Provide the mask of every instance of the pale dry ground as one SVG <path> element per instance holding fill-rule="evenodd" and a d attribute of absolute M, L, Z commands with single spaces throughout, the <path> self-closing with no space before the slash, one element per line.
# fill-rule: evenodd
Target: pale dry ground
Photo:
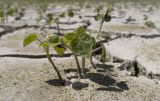
<path fill-rule="evenodd" d="M 134 37 L 132 38 L 120 38 L 116 40 L 110 42 L 106 44 L 105 45 L 108 50 L 112 56 L 115 56 L 125 60 L 129 60 L 134 61 L 134 60 L 136 56 L 137 62 L 138 60 L 139 65 L 144 66 L 142 67 L 146 70 L 147 74 L 151 72 L 154 74 L 160 74 L 160 63 L 159 65 L 160 57 L 160 38 L 144 38 Z M 116 47 L 120 47 L 118 49 L 118 51 Z M 122 53 L 124 52 L 125 54 Z"/>
<path fill-rule="evenodd" d="M 29 59 L 17 57 L 0 57 L 0 101 L 73 101 L 77 100 L 78 101 L 121 101 L 160 101 L 160 81 L 153 79 L 154 80 L 149 79 L 145 76 L 133 77 L 130 76 L 130 72 L 125 71 L 120 71 L 116 68 L 122 64 L 118 63 L 97 64 L 98 69 L 93 69 L 87 61 L 87 67 L 89 70 L 87 72 L 87 79 L 80 80 L 81 83 L 75 81 L 78 81 L 71 79 L 72 84 L 69 84 L 69 79 L 66 86 L 64 87 L 55 84 L 57 77 L 55 72 L 47 60 L 48 59 Z M 103 31 L 110 31 L 124 33 L 134 33 L 139 37 L 124 38 L 122 37 L 111 41 L 107 47 L 111 49 L 111 55 L 127 60 L 130 59 L 132 60 L 135 55 L 144 54 L 139 59 L 143 59 L 147 61 L 142 61 L 144 64 L 152 62 L 148 59 L 153 59 L 153 63 L 157 68 L 159 65 L 159 38 L 148 39 L 140 38 L 139 35 L 143 35 L 147 36 L 155 34 L 160 35 L 155 30 L 147 27 L 143 25 L 143 14 L 148 15 L 151 20 L 155 21 L 159 21 L 158 17 L 159 9 L 154 12 L 149 13 L 138 10 L 134 8 L 128 9 L 122 9 L 127 12 L 125 17 L 120 18 L 119 17 L 119 13 L 115 11 L 113 15 L 118 17 L 119 19 L 114 19 L 108 24 L 104 23 Z M 39 29 L 29 28 L 24 29 L 18 30 L 1 37 L 0 42 L 0 55 L 9 54 L 16 54 L 39 55 L 44 54 L 43 50 L 35 43 L 32 44 L 28 47 L 24 48 L 22 45 L 22 39 L 30 33 L 39 32 Z M 76 67 L 75 62 L 72 56 L 70 57 L 64 57 L 58 58 L 52 57 L 64 78 L 66 78 L 66 74 L 64 73 L 64 69 L 68 69 L 70 68 L 75 69 Z M 24 22 L 30 25 L 35 25 L 36 12 L 30 7 L 26 12 L 26 16 L 22 19 L 27 21 L 21 21 L 12 25 L 19 26 L 24 25 Z M 124 24 L 126 18 L 132 14 L 137 19 L 136 24 Z M 93 18 L 87 18 L 93 23 L 88 29 L 97 30 L 98 28 L 99 22 L 95 22 Z M 83 24 L 82 23 L 78 23 L 74 25 L 60 25 L 61 28 L 66 29 L 70 28 L 74 29 Z M 84 8 L 82 8 L 81 13 L 83 16 L 88 15 L 93 15 L 96 13 L 90 12 L 93 10 L 87 10 Z M 51 12 L 57 12 L 61 11 L 66 10 L 65 6 L 61 10 L 62 6 L 58 6 Z M 81 21 L 86 18 L 80 19 L 76 16 L 70 20 L 72 21 Z M 65 23 L 68 19 L 62 19 Z M 149 67 L 149 70 L 156 70 L 150 67 Z M 51 32 L 56 30 L 50 30 Z M 52 53 L 56 53 L 53 50 Z"/>
<path fill-rule="evenodd" d="M 1 58 L 0 62 L 1 66 L 0 86 L 0 100 L 3 101 L 45 101 L 76 101 L 74 100 L 81 101 L 106 101 L 104 100 L 119 101 L 159 101 L 160 96 L 159 94 L 160 86 L 159 81 L 155 81 L 148 79 L 145 77 L 141 76 L 137 78 L 135 77 L 127 76 L 127 72 L 123 71 L 124 72 L 117 71 L 116 64 L 113 68 L 111 64 L 108 64 L 102 68 L 98 68 L 98 70 L 91 69 L 87 74 L 88 79 L 80 80 L 83 84 L 78 84 L 74 83 L 65 87 L 53 85 L 55 84 L 49 80 L 55 80 L 57 77 L 53 69 L 46 59 L 31 59 L 9 58 Z M 68 57 L 70 58 L 65 58 L 61 59 L 53 58 L 61 73 L 64 76 L 63 68 L 76 68 L 75 63 L 72 57 Z M 110 71 L 108 75 L 105 71 L 103 70 Z"/>

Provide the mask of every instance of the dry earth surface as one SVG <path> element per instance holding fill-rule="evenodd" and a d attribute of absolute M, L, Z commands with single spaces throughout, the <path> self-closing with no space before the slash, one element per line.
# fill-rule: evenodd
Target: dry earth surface
<path fill-rule="evenodd" d="M 143 15 L 148 15 L 149 19 L 155 22 L 159 22 L 158 16 L 160 13 L 160 9 L 152 8 L 155 9 L 151 12 L 147 12 L 148 9 L 136 8 L 125 8 L 119 9 L 115 7 L 115 11 L 111 15 L 115 17 L 110 23 L 105 23 L 102 30 L 105 32 L 111 32 L 111 40 L 104 44 L 106 48 L 108 53 L 113 57 L 123 60 L 123 63 L 117 63 L 107 62 L 103 64 L 94 59 L 97 69 L 93 69 L 93 68 L 87 60 L 86 69 L 86 79 L 80 79 L 75 78 L 70 80 L 66 78 L 71 75 L 77 75 L 75 61 L 69 51 L 67 51 L 65 56 L 59 57 L 52 50 L 53 58 L 63 77 L 67 79 L 66 85 L 65 87 L 57 84 L 58 80 L 56 79 L 58 78 L 55 72 L 45 57 L 44 51 L 35 43 L 31 44 L 30 46 L 25 48 L 22 46 L 22 42 L 25 36 L 27 36 L 29 33 L 40 32 L 39 28 L 35 28 L 36 23 L 35 19 L 37 15 L 33 7 L 29 7 L 25 12 L 25 16 L 19 21 L 13 21 L 11 16 L 8 25 L 15 26 L 13 27 L 23 26 L 26 24 L 29 26 L 13 30 L 1 35 L 0 36 L 0 101 L 160 101 L 160 83 L 159 79 L 160 71 L 160 36 L 159 32 L 155 29 L 149 28 L 144 25 Z M 78 22 L 70 25 L 64 24 L 59 25 L 63 32 L 69 32 L 82 25 L 83 25 L 83 19 L 87 19 L 91 21 L 91 26 L 88 28 L 89 32 L 95 33 L 98 29 L 99 23 L 95 21 L 93 17 L 95 14 L 92 9 L 81 8 L 80 12 L 76 16 L 69 21 L 72 22 Z M 120 70 L 126 61 L 134 61 L 135 57 L 136 57 L 140 69 L 142 70 L 139 74 L 144 74 L 137 77 L 129 75 L 134 71 Z M 66 10 L 67 6 L 61 5 L 57 5 L 54 10 L 52 9 L 48 11 L 56 12 L 58 13 Z M 126 19 L 129 15 L 136 19 L 136 21 L 126 24 Z M 68 70 L 66 69 L 72 70 L 71 74 L 65 74 L 64 70 Z M 154 75 L 152 79 L 147 78 L 150 73 Z M 47 29 L 51 32 L 56 32 L 56 29 Z M 60 22 L 65 22 L 69 19 L 67 17 Z M 81 19 L 79 19 L 78 15 L 85 16 Z M 40 25 L 44 23 L 43 20 Z M 1 30 L 3 33 L 3 26 Z M 54 24 L 51 26 L 55 26 Z"/>

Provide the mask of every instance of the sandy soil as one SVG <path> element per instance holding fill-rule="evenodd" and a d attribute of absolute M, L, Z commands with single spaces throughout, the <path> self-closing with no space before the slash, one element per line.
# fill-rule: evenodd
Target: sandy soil
<path fill-rule="evenodd" d="M 75 101 L 75 100 L 82 101 L 98 101 L 110 100 L 113 101 L 137 101 L 135 100 L 142 101 L 158 101 L 160 97 L 159 94 L 160 86 L 159 81 L 151 80 L 143 76 L 138 77 L 132 77 L 128 75 L 128 72 L 122 71 L 117 70 L 118 64 L 113 64 L 109 63 L 105 64 L 97 64 L 98 69 L 94 70 L 93 68 L 89 68 L 89 63 L 87 66 L 89 70 L 87 73 L 87 79 L 83 79 L 79 81 L 79 79 L 71 80 L 72 83 L 70 84 L 68 79 L 68 83 L 66 87 L 61 87 L 63 86 L 56 85 L 56 79 L 57 77 L 53 69 L 46 59 L 29 59 L 9 58 L 1 58 L 1 74 L 0 81 L 1 79 L 0 86 L 0 101 L 15 101 L 19 100 L 34 101 Z M 65 76 L 63 69 L 70 69 L 68 68 L 76 69 L 75 62 L 72 57 L 68 58 L 58 59 L 54 58 L 54 59 L 62 74 L 64 78 Z"/>
<path fill-rule="evenodd" d="M 46 58 L 28 58 L 24 55 L 32 56 L 44 55 L 44 51 L 35 43 L 32 44 L 28 47 L 24 48 L 22 45 L 22 39 L 30 33 L 39 33 L 41 32 L 39 28 L 31 27 L 26 27 L 3 34 L 5 35 L 0 35 L 0 101 L 77 101 L 136 101 L 160 101 L 160 81 L 157 79 L 148 79 L 147 75 L 141 75 L 137 77 L 130 76 L 131 72 L 124 70 L 119 70 L 119 67 L 122 66 L 122 63 L 115 63 L 107 62 L 103 64 L 94 59 L 97 69 L 93 69 L 89 61 L 87 61 L 86 68 L 86 79 L 79 79 L 77 78 L 67 79 L 68 76 L 77 75 L 77 70 L 75 62 L 72 55 L 64 57 L 57 57 L 53 56 L 53 60 L 54 60 L 62 75 L 67 81 L 65 87 L 57 84 L 57 76 L 54 70 L 49 63 Z M 139 55 L 138 58 L 139 62 L 143 65 L 147 72 L 160 73 L 159 43 L 159 32 L 155 29 L 149 28 L 144 25 L 144 15 L 147 15 L 149 19 L 155 22 L 159 22 L 159 8 L 154 8 L 153 6 L 153 11 L 149 12 L 143 8 L 124 8 L 120 9 L 115 7 L 115 10 L 112 14 L 114 17 L 112 21 L 108 23 L 105 23 L 102 30 L 105 32 L 113 32 L 113 36 L 117 36 L 119 32 L 121 36 L 116 39 L 113 39 L 105 45 L 111 55 L 125 60 L 132 60 L 135 56 Z M 84 24 L 82 20 L 87 19 L 91 21 L 91 26 L 88 28 L 92 35 L 92 31 L 95 32 L 98 30 L 99 22 L 96 22 L 93 17 L 95 13 L 92 8 L 81 8 L 80 12 L 78 12 L 76 16 L 70 19 L 70 22 L 77 22 L 74 24 L 69 25 L 65 24 L 60 24 L 60 28 L 63 29 L 62 32 L 68 32 L 72 31 L 76 28 Z M 21 26 L 25 24 L 32 25 L 37 25 L 35 20 L 37 14 L 33 7 L 29 7 L 25 12 L 25 16 L 19 21 L 14 22 L 12 16 L 10 19 L 8 24 L 14 27 Z M 47 11 L 50 12 L 55 12 L 58 14 L 63 11 L 67 10 L 68 5 L 58 5 L 53 9 Z M 137 21 L 126 23 L 126 19 L 133 14 L 133 18 Z M 48 31 L 56 33 L 57 29 L 48 29 Z M 68 18 L 59 20 L 63 22 L 68 21 Z M 70 70 L 70 73 L 65 73 L 65 70 Z M 81 20 L 78 16 L 80 15 L 84 17 Z M 133 36 L 126 36 L 133 33 Z M 39 25 L 43 25 L 43 20 Z M 52 54 L 55 54 L 55 51 L 52 51 Z M 67 50 L 66 54 L 70 52 Z M 55 27 L 54 23 L 52 26 Z M 95 34 L 93 32 L 93 37 Z"/>

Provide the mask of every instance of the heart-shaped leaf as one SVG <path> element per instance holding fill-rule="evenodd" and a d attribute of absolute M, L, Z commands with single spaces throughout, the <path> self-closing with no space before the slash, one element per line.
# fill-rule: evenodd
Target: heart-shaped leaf
<path fill-rule="evenodd" d="M 84 33 L 85 34 L 82 34 L 78 37 L 74 38 L 71 43 L 72 51 L 75 53 L 73 54 L 79 55 L 83 57 L 89 57 L 90 56 L 92 52 L 93 43 L 92 36 L 91 38 L 88 34 Z"/>
<path fill-rule="evenodd" d="M 103 15 L 102 14 L 98 14 L 95 16 L 95 20 L 98 21 L 102 19 L 103 17 Z"/>
<path fill-rule="evenodd" d="M 37 39 L 37 35 L 35 34 L 31 34 L 27 36 L 23 41 L 23 45 L 24 47 L 30 44 L 36 40 Z"/>
<path fill-rule="evenodd" d="M 57 44 L 59 41 L 59 37 L 57 35 L 53 35 L 48 37 L 48 42 L 52 44 Z"/>
<path fill-rule="evenodd" d="M 64 53 L 66 49 L 65 48 L 62 44 L 56 44 L 58 45 L 54 46 L 54 48 L 58 55 L 62 56 Z"/>
<path fill-rule="evenodd" d="M 50 44 L 46 41 L 42 42 L 41 42 L 39 46 L 48 47 L 49 45 Z"/>
<path fill-rule="evenodd" d="M 75 32 L 71 33 L 69 33 L 65 35 L 64 36 L 63 41 L 68 45 L 70 45 L 71 41 L 77 36 Z"/>
<path fill-rule="evenodd" d="M 84 27 L 80 27 L 76 30 L 77 34 L 81 34 L 85 33 L 86 29 Z"/>
<path fill-rule="evenodd" d="M 109 12 L 109 9 L 108 9 L 105 14 L 104 17 L 104 21 L 108 22 L 111 21 L 111 16 L 109 14 L 110 10 Z"/>

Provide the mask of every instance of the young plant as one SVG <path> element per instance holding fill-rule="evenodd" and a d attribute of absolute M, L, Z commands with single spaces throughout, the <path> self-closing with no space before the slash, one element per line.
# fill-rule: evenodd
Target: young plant
<path fill-rule="evenodd" d="M 59 23 L 60 18 L 64 18 L 65 16 L 65 12 L 61 13 L 60 15 L 57 15 L 59 16 L 55 18 L 54 21 L 56 23 L 57 27 L 58 35 L 61 35 Z"/>
<path fill-rule="evenodd" d="M 84 26 L 83 26 L 86 30 L 91 24 L 90 20 L 84 20 Z"/>
<path fill-rule="evenodd" d="M 151 28 L 155 28 L 155 24 L 151 21 L 145 21 L 144 25 Z"/>
<path fill-rule="evenodd" d="M 131 21 L 136 21 L 136 19 L 135 19 L 131 16 L 130 16 L 126 19 L 126 23 L 133 22 Z"/>
<path fill-rule="evenodd" d="M 95 38 L 93 38 L 93 44 L 94 42 L 93 48 L 92 55 L 90 58 L 90 62 L 93 68 L 97 68 L 96 67 L 94 64 L 92 57 L 93 56 L 100 56 L 99 61 L 103 62 L 102 63 L 106 62 L 107 59 L 106 54 L 107 56 L 106 51 L 106 50 L 103 44 L 103 40 L 102 42 L 100 41 L 101 42 L 96 42 Z"/>
<path fill-rule="evenodd" d="M 112 8 L 108 8 L 105 14 L 100 14 L 98 13 L 95 17 L 96 22 L 97 21 L 101 20 L 99 29 L 97 37 L 99 40 L 99 36 L 101 32 L 102 28 L 104 22 L 108 22 L 111 21 L 111 15 L 110 14 L 112 10 Z"/>
<path fill-rule="evenodd" d="M 70 22 L 70 18 L 74 17 L 74 13 L 73 9 L 69 9 L 67 12 L 67 14 L 69 18 L 68 17 L 68 22 Z"/>
<path fill-rule="evenodd" d="M 0 9 L 0 18 L 2 23 L 4 23 L 5 18 L 4 15 L 4 10 L 2 9 Z"/>
<path fill-rule="evenodd" d="M 65 12 L 63 12 L 63 13 L 57 16 L 55 16 L 51 13 L 47 14 L 46 23 L 51 26 L 52 23 L 55 23 L 57 27 L 57 34 L 60 35 L 61 35 L 59 24 L 59 22 L 60 18 L 64 18 L 65 16 Z"/>
<path fill-rule="evenodd" d="M 99 6 L 101 5 L 97 6 L 96 6 L 94 11 L 98 14 L 101 14 L 99 13 L 103 10 L 103 6 Z"/>
<path fill-rule="evenodd" d="M 17 8 L 13 7 L 10 5 L 5 5 L 3 9 L 0 10 L 0 14 L 1 20 L 3 23 L 5 27 L 4 28 L 5 32 L 6 31 L 8 27 L 7 26 L 8 20 L 8 16 L 13 16 L 16 12 L 17 14 Z"/>
<path fill-rule="evenodd" d="M 61 43 L 60 44 L 60 39 L 59 37 L 55 35 L 51 35 L 46 38 L 42 40 L 41 41 L 39 37 L 41 37 L 37 34 L 31 34 L 25 38 L 23 42 L 23 46 L 25 47 L 32 43 L 32 42 L 37 41 L 39 42 L 39 46 L 43 48 L 46 53 L 46 55 L 48 59 L 48 61 L 49 61 L 56 72 L 58 76 L 61 83 L 62 84 L 64 85 L 65 81 L 62 77 L 58 69 L 52 59 L 50 53 L 50 48 L 52 48 L 58 53 L 56 54 L 63 55 L 65 51 L 65 49 Z"/>
<path fill-rule="evenodd" d="M 41 10 L 37 10 L 38 16 L 36 19 L 37 25 L 39 25 L 40 21 L 44 18 L 43 13 Z"/>
<path fill-rule="evenodd" d="M 75 58 L 78 69 L 79 75 L 80 77 L 84 77 L 85 60 L 86 58 L 90 58 L 92 55 L 93 39 L 90 35 L 86 33 L 85 28 L 81 27 L 80 26 L 77 30 L 71 33 L 69 33 L 65 35 L 64 34 L 63 42 L 66 47 L 70 49 Z M 82 59 L 82 71 L 80 66 L 79 63 L 78 58 L 76 57 L 80 56 Z"/>
<path fill-rule="evenodd" d="M 51 26 L 52 22 L 54 21 L 53 17 L 53 13 L 48 13 L 46 16 L 46 20 L 45 18 L 47 25 Z"/>

